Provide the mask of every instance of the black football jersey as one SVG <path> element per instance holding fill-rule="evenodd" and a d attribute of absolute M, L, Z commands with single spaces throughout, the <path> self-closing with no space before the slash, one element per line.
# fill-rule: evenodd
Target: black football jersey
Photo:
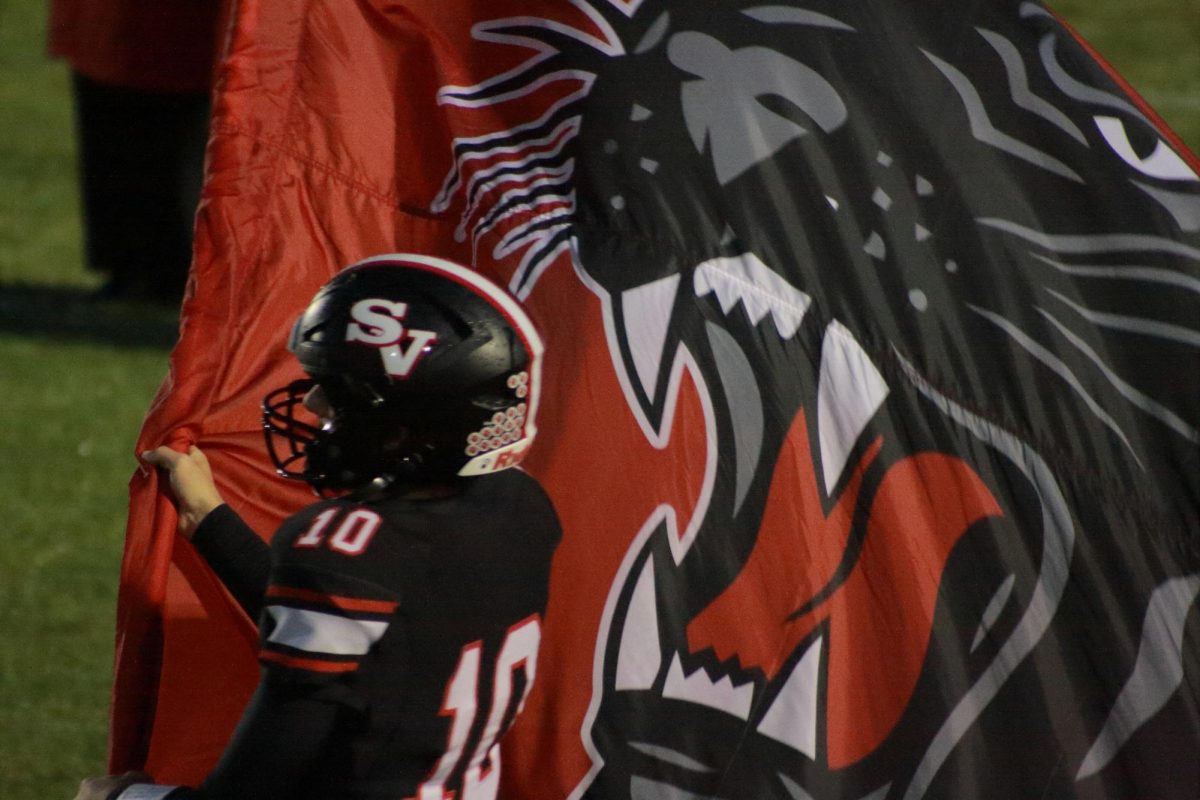
<path fill-rule="evenodd" d="M 356 501 L 337 499 L 319 502 L 286 520 L 272 540 L 270 575 L 260 612 L 262 682 L 229 749 L 200 792 L 202 796 L 237 793 L 244 785 L 245 762 L 287 746 L 309 747 L 308 739 L 320 739 L 319 756 L 295 767 L 303 773 L 288 796 L 310 798 L 495 798 L 500 774 L 499 740 L 519 711 L 534 679 L 552 554 L 561 534 L 556 516 L 542 488 L 524 472 L 514 469 L 466 481 L 463 492 L 443 499 Z M 285 707 L 308 709 L 303 713 L 271 717 Z M 274 740 L 282 724 L 291 728 L 283 741 Z M 271 779 L 261 775 L 264 791 Z"/>

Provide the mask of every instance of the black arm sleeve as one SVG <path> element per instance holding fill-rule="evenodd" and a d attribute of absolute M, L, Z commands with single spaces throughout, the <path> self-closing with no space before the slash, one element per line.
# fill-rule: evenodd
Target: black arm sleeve
<path fill-rule="evenodd" d="M 281 682 L 263 681 L 258 687 L 218 764 L 198 789 L 180 787 L 169 794 L 170 800 L 289 800 L 302 795 L 322 763 L 321 757 L 344 715 L 355 713 L 345 706 Z"/>
<path fill-rule="evenodd" d="M 221 505 L 206 515 L 194 533 L 192 543 L 252 620 L 257 620 L 262 607 L 270 570 L 270 547 L 227 505 Z"/>
<path fill-rule="evenodd" d="M 293 798 L 301 793 L 298 788 L 312 779 L 312 771 L 322 765 L 321 757 L 341 717 L 352 712 L 342 704 L 323 699 L 314 694 L 267 680 L 260 684 L 220 761 L 200 788 L 201 797 L 209 798 L 259 798 L 263 800 Z"/>

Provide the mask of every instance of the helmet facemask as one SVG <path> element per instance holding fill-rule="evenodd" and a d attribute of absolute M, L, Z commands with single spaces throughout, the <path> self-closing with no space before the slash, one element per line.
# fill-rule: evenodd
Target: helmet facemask
<path fill-rule="evenodd" d="M 269 393 L 262 402 L 263 416 L 263 426 L 267 451 L 279 475 L 284 478 L 305 480 L 305 469 L 296 467 L 306 456 L 306 451 L 320 432 L 320 428 L 296 417 L 297 409 L 303 409 L 303 399 L 316 383 L 307 378 L 294 381 Z"/>
<path fill-rule="evenodd" d="M 307 481 L 320 495 L 338 494 L 361 488 L 382 490 L 398 480 L 411 481 L 422 461 L 420 451 L 407 452 L 405 447 L 409 438 L 403 412 L 394 405 L 389 406 L 375 388 L 346 376 L 319 376 L 295 381 L 267 395 L 263 403 L 267 450 L 280 476 Z M 332 412 L 316 426 L 297 418 L 297 414 L 312 415 L 304 406 L 304 398 L 315 386 L 321 386 Z"/>

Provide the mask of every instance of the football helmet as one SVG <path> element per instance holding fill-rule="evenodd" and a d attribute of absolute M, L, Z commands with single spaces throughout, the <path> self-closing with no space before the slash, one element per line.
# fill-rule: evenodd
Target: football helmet
<path fill-rule="evenodd" d="M 322 287 L 295 324 L 288 345 L 308 377 L 268 393 L 263 402 L 263 422 L 268 452 L 280 476 L 307 481 L 319 494 L 385 489 L 395 483 L 412 484 L 440 482 L 497 471 L 519 464 L 535 438 L 543 345 L 537 330 L 518 302 L 502 288 L 468 268 L 441 259 L 407 253 L 376 256 L 349 266 Z M 304 395 L 319 384 L 332 411 L 316 424 L 298 418 Z"/>

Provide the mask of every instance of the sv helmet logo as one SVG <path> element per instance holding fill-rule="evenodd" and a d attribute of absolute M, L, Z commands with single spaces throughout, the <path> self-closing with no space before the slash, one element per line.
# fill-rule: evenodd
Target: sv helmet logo
<path fill-rule="evenodd" d="M 426 352 L 438 336 L 432 331 L 407 328 L 401 323 L 407 312 L 407 304 L 380 298 L 368 298 L 356 302 L 351 309 L 352 322 L 347 327 L 346 342 L 360 342 L 378 348 L 382 358 L 385 371 L 393 377 L 407 378 L 422 354 Z M 402 340 L 407 339 L 407 343 L 402 346 Z"/>

